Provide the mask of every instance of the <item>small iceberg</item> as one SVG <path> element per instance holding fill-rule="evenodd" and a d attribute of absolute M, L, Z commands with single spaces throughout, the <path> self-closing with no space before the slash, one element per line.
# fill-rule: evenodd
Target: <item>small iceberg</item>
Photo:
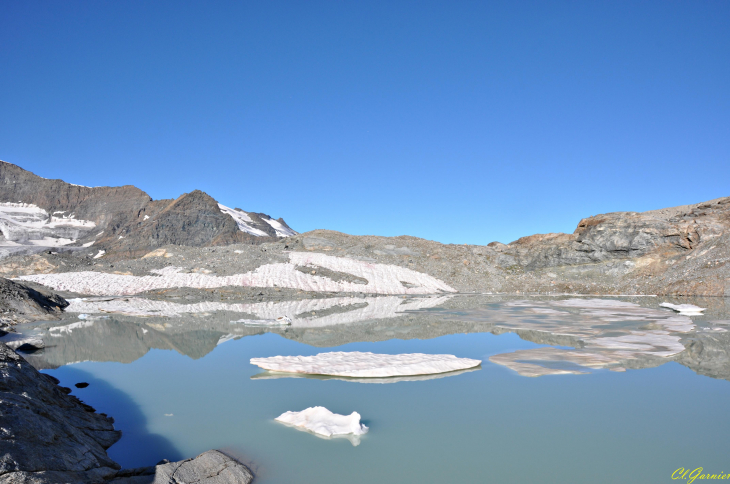
<path fill-rule="evenodd" d="M 688 304 L 681 304 L 677 305 L 665 302 L 660 304 L 660 307 L 668 308 L 678 312 L 683 315 L 693 316 L 691 315 L 700 315 L 704 314 L 702 312 L 707 308 L 702 308 L 694 305 Z"/>
<path fill-rule="evenodd" d="M 284 326 L 292 324 L 292 320 L 287 316 L 283 316 L 275 319 L 242 319 L 229 322 L 232 324 L 243 324 L 249 326 Z"/>
<path fill-rule="evenodd" d="M 464 358 L 458 358 L 454 355 L 406 354 L 393 355 L 385 354 L 375 354 L 368 352 L 331 352 L 318 354 L 314 356 L 277 356 L 265 358 L 251 358 L 250 363 L 270 371 L 293 373 L 304 373 L 318 375 L 328 375 L 358 378 L 378 378 L 406 376 L 436 374 L 468 369 L 482 365 L 480 360 Z"/>
<path fill-rule="evenodd" d="M 339 437 L 345 437 L 350 439 L 351 443 L 355 446 L 359 445 L 359 436 L 368 432 L 368 427 L 360 422 L 361 417 L 359 413 L 354 412 L 347 416 L 333 413 L 324 407 L 318 406 L 311 407 L 299 412 L 288 411 L 279 416 L 275 420 L 302 430 L 306 430 L 318 435 L 326 438 Z"/>

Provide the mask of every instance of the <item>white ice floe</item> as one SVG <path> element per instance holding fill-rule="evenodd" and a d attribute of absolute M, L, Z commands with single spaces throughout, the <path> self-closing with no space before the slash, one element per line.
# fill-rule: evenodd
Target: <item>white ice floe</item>
<path fill-rule="evenodd" d="M 368 427 L 360 422 L 361 417 L 359 413 L 355 412 L 349 415 L 344 415 L 336 414 L 321 406 L 311 407 L 299 412 L 287 411 L 274 420 L 297 428 L 306 430 L 327 438 L 341 436 L 359 436 L 367 433 Z M 358 445 L 359 440 L 351 441 L 354 445 Z"/>
<path fill-rule="evenodd" d="M 131 295 L 150 290 L 180 287 L 211 288 L 230 286 L 281 287 L 320 292 L 362 292 L 374 294 L 430 294 L 457 291 L 431 275 L 394 265 L 372 263 L 315 253 L 291 252 L 289 263 L 277 263 L 264 265 L 251 272 L 227 276 L 221 276 L 193 273 L 180 273 L 181 268 L 170 267 L 157 271 L 158 275 L 150 276 L 139 276 L 93 272 L 73 272 L 54 274 L 41 274 L 22 276 L 18 279 L 37 282 L 58 290 L 63 290 L 92 295 Z M 327 277 L 297 270 L 301 266 L 316 266 L 353 275 L 368 282 L 364 284 L 345 281 L 336 281 Z"/>
<path fill-rule="evenodd" d="M 250 225 L 254 222 L 247 213 L 242 211 L 230 208 L 221 204 L 218 204 L 219 208 L 222 212 L 231 216 L 237 224 L 239 230 L 253 235 L 262 237 L 269 236 L 267 233 Z"/>
<path fill-rule="evenodd" d="M 230 322 L 233 324 L 238 323 L 251 326 L 283 326 L 292 324 L 292 320 L 288 316 L 285 316 L 274 319 L 242 319 Z"/>
<path fill-rule="evenodd" d="M 702 312 L 707 308 L 703 308 L 690 304 L 681 304 L 677 305 L 665 302 L 660 304 L 660 307 L 668 308 L 678 312 L 683 315 L 702 315 Z"/>
<path fill-rule="evenodd" d="M 331 352 L 318 354 L 314 356 L 279 356 L 264 358 L 251 358 L 250 363 L 270 371 L 293 373 L 303 373 L 319 375 L 332 375 L 358 378 L 377 377 L 389 377 L 434 374 L 443 373 L 477 367 L 481 364 L 480 360 L 464 358 L 458 358 L 452 355 L 408 354 L 391 355 L 385 354 L 375 354 L 368 352 Z"/>

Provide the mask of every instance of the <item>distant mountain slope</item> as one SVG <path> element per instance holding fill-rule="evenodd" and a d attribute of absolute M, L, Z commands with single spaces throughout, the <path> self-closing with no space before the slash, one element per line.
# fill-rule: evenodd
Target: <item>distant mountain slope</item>
<path fill-rule="evenodd" d="M 224 207 L 204 192 L 197 190 L 173 200 L 154 200 L 146 193 L 133 186 L 113 187 L 86 187 L 40 177 L 11 163 L 0 162 L 0 257 L 15 253 L 32 253 L 52 248 L 56 250 L 75 250 L 85 247 L 111 255 L 126 257 L 136 257 L 164 245 L 208 246 L 235 243 L 262 243 L 297 234 L 281 219 L 275 220 L 267 215 Z"/>

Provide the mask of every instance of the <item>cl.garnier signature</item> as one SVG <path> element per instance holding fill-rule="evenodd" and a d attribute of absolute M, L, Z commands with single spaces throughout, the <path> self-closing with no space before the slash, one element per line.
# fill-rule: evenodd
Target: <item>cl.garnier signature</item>
<path fill-rule="evenodd" d="M 688 484 L 691 483 L 697 479 L 702 480 L 730 480 L 730 474 L 722 472 L 717 474 L 703 473 L 703 467 L 698 467 L 694 469 L 687 469 L 680 467 L 672 473 L 671 478 L 674 480 L 686 480 Z"/>

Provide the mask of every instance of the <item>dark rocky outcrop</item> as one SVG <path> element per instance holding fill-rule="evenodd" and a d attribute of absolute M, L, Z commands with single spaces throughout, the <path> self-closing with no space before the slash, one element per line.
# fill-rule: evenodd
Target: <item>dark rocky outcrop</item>
<path fill-rule="evenodd" d="M 232 217 L 221 212 L 216 201 L 204 192 L 196 190 L 171 201 L 165 200 L 151 202 L 133 221 L 123 217 L 116 217 L 110 227 L 109 235 L 98 240 L 94 247 L 112 252 L 117 252 L 117 256 L 134 257 L 143 255 L 156 248 L 166 245 L 204 246 L 223 245 L 240 242 L 257 243 L 276 239 L 275 234 L 272 238 L 254 236 L 240 231 Z"/>
<path fill-rule="evenodd" d="M 113 428 L 113 418 L 99 413 L 70 394 L 71 390 L 60 386 L 55 378 L 40 373 L 10 348 L 0 342 L 0 454 L 0 484 L 89 484 L 111 482 L 118 484 L 141 484 L 145 483 L 164 484 L 194 483 L 221 484 L 249 484 L 254 477 L 247 467 L 219 451 L 208 451 L 194 458 L 178 462 L 164 462 L 152 467 L 119 471 L 121 467 L 107 456 L 106 450 L 121 437 L 121 432 Z"/>
<path fill-rule="evenodd" d="M 115 475 L 120 467 L 106 455 L 106 450 L 121 437 L 121 432 L 113 429 L 113 420 L 105 415 L 95 413 L 94 409 L 82 403 L 75 397 L 68 394 L 70 390 L 58 386 L 52 377 L 41 374 L 22 358 L 4 344 L 0 342 L 0 426 L 3 430 L 0 436 L 0 482 L 7 483 L 87 483 L 100 482 Z"/>
<path fill-rule="evenodd" d="M 28 322 L 47 319 L 58 319 L 62 309 L 68 306 L 68 302 L 57 294 L 42 289 L 36 290 L 24 284 L 16 282 L 0 277 L 0 322 L 4 325 Z"/>

